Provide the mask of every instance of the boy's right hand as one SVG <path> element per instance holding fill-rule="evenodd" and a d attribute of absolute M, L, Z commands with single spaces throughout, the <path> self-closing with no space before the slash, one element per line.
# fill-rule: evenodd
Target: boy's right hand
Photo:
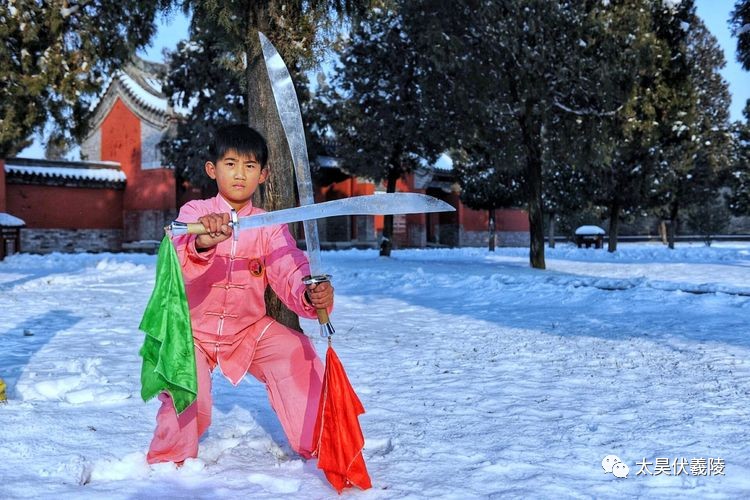
<path fill-rule="evenodd" d="M 229 225 L 230 217 L 228 213 L 216 214 L 218 213 L 212 213 L 199 218 L 197 222 L 202 223 L 208 234 L 198 235 L 195 242 L 196 249 L 200 250 L 210 248 L 227 239 L 232 236 L 232 229 Z"/>

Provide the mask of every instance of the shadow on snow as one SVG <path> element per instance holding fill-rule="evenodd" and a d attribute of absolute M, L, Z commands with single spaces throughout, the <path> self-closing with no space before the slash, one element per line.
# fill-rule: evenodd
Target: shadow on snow
<path fill-rule="evenodd" d="M 59 332 L 70 328 L 83 319 L 73 314 L 70 310 L 58 309 L 48 311 L 43 314 L 28 318 L 19 324 L 6 330 L 0 332 L 0 339 L 4 346 L 0 353 L 0 378 L 4 379 L 8 387 L 8 399 L 16 398 L 15 387 L 24 368 L 35 354 Z"/>

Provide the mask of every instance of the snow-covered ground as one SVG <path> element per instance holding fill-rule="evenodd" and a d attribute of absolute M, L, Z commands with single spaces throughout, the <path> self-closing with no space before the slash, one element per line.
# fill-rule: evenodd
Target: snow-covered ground
<path fill-rule="evenodd" d="M 717 247 L 683 246 L 671 251 L 659 245 L 622 245 L 616 254 L 564 246 L 547 252 L 547 271 L 529 269 L 526 249 L 403 250 L 384 260 L 374 251 L 326 252 L 323 257 L 336 286 L 336 308 L 332 318 L 339 333 L 333 343 L 368 413 L 360 419 L 367 439 L 365 455 L 374 485 L 371 490 L 344 493 L 354 498 L 483 498 L 645 497 L 747 498 L 750 491 L 750 246 L 725 244 Z M 296 498 L 337 498 L 313 462 L 304 462 L 290 452 L 261 385 L 252 378 L 235 389 L 216 373 L 214 421 L 197 457 L 180 469 L 165 464 L 150 468 L 144 460 L 159 402 L 142 403 L 139 391 L 141 333 L 136 329 L 153 284 L 156 257 L 137 254 L 55 254 L 47 256 L 15 255 L 0 263 L 0 377 L 7 382 L 10 401 L 0 409 L 0 498 Z M 601 469 L 602 458 L 612 453 L 630 468 L 628 478 L 617 478 Z M 699 458 L 705 460 L 709 471 L 698 476 Z M 325 340 L 315 338 L 319 353 L 324 354 Z M 304 321 L 306 331 L 316 332 L 316 324 Z M 645 458 L 650 473 L 638 473 Z"/>

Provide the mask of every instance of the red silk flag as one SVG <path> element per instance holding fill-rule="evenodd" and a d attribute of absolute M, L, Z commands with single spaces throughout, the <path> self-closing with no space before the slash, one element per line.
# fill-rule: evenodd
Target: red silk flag
<path fill-rule="evenodd" d="M 318 468 L 322 469 L 331 485 L 340 493 L 346 488 L 356 486 L 363 490 L 371 487 L 371 482 L 362 453 L 364 445 L 364 438 L 357 418 L 365 412 L 363 407 L 352 387 L 337 355 L 329 343 L 326 355 L 326 361 L 321 400 L 315 427 L 314 434 L 317 444 L 314 455 L 318 457 Z"/>

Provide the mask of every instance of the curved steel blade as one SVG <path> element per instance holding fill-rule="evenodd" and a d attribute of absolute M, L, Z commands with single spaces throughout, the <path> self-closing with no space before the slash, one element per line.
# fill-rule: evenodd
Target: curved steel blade
<path fill-rule="evenodd" d="M 291 76 L 283 60 L 275 48 L 265 35 L 259 32 L 259 36 L 275 102 L 290 150 L 295 171 L 300 205 L 309 205 L 314 204 L 314 196 L 304 129 L 299 103 Z M 308 258 L 310 262 L 310 271 L 313 276 L 324 274 L 320 257 L 320 244 L 317 223 L 314 219 L 303 222 Z"/>

